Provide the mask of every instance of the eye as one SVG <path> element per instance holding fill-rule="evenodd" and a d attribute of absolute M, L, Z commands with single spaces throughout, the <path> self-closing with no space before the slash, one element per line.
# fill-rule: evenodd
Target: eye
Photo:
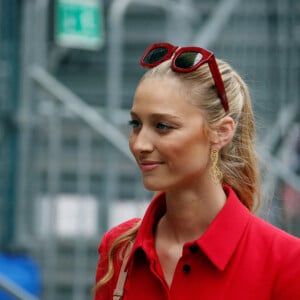
<path fill-rule="evenodd" d="M 164 130 L 162 131 L 173 129 L 174 127 L 164 123 L 163 123 L 160 122 L 156 124 L 156 128 L 160 130 Z"/>
<path fill-rule="evenodd" d="M 128 123 L 130 127 L 134 128 L 133 129 L 141 127 L 141 122 L 137 120 L 130 120 Z"/>

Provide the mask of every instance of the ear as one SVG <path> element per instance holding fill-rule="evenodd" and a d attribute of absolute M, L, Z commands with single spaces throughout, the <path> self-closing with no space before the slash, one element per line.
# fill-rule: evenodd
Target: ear
<path fill-rule="evenodd" d="M 234 135 L 236 126 L 234 121 L 230 116 L 226 116 L 215 125 L 210 134 L 210 139 L 211 145 L 213 148 L 220 149 L 227 145 L 229 143 L 230 143 Z"/>

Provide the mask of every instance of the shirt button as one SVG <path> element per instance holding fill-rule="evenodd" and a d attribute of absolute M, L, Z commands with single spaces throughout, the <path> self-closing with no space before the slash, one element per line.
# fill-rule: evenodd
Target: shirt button
<path fill-rule="evenodd" d="M 194 244 L 195 245 L 191 245 L 190 248 L 190 253 L 195 254 L 198 250 L 198 246 Z"/>
<path fill-rule="evenodd" d="M 186 264 L 184 265 L 183 266 L 183 272 L 185 273 L 189 273 L 191 269 L 191 266 Z"/>

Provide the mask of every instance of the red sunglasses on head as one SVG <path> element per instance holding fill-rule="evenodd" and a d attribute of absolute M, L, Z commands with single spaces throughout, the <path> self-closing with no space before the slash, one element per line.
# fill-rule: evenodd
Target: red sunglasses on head
<path fill-rule="evenodd" d="M 140 61 L 140 64 L 145 67 L 154 67 L 163 62 L 169 59 L 173 56 L 172 60 L 171 65 L 172 70 L 177 72 L 184 73 L 192 72 L 201 66 L 205 63 L 208 63 L 211 73 L 215 83 L 218 94 L 221 100 L 222 105 L 226 113 L 229 111 L 229 107 L 224 85 L 215 57 L 213 53 L 205 49 L 198 47 L 180 47 L 167 43 L 157 43 L 149 46 L 144 53 Z"/>

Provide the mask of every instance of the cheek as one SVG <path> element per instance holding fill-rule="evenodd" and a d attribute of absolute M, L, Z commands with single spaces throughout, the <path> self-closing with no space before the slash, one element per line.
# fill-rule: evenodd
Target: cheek
<path fill-rule="evenodd" d="M 166 161 L 169 167 L 172 172 L 178 172 L 188 163 L 190 155 L 189 155 L 184 143 L 172 142 L 168 142 L 164 141 L 166 142 L 161 142 L 157 147 L 158 152 L 160 153 L 161 159 Z"/>
<path fill-rule="evenodd" d="M 180 163 L 183 168 L 185 164 L 189 168 L 193 166 L 193 165 L 199 167 L 199 163 L 200 164 L 205 166 L 208 162 L 209 158 L 209 147 L 210 149 L 209 143 L 205 140 L 199 141 L 199 136 L 193 138 L 182 140 L 181 143 L 171 144 L 167 145 L 164 149 L 169 149 L 169 153 L 176 161 L 180 162 Z"/>

